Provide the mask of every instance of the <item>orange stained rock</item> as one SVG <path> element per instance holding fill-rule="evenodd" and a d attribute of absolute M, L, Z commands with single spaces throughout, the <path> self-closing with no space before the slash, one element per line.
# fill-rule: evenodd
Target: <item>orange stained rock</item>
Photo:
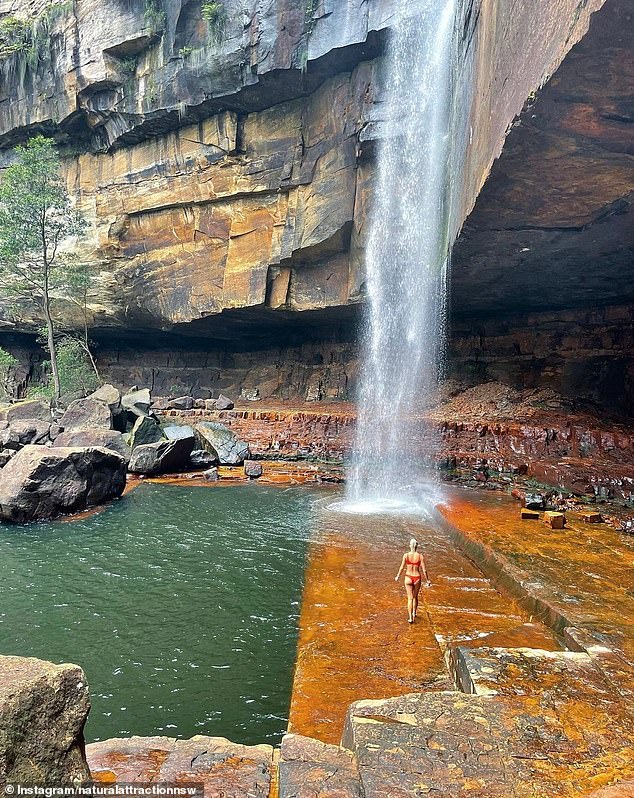
<path fill-rule="evenodd" d="M 417 691 L 455 689 L 443 659 L 448 646 L 511 645 L 556 649 L 560 646 L 550 631 L 530 621 L 514 602 L 500 595 L 474 564 L 457 551 L 445 535 L 419 520 L 399 520 L 325 512 L 317 523 L 320 531 L 310 550 L 300 621 L 300 634 L 288 730 L 334 744 L 339 742 L 348 705 L 355 700 L 384 698 Z M 419 615 L 414 625 L 408 625 L 404 584 L 393 581 L 411 535 L 419 539 L 433 586 L 421 589 Z"/>
<path fill-rule="evenodd" d="M 514 580 L 526 580 L 531 594 L 553 610 L 563 625 L 583 629 L 595 638 L 594 643 L 611 648 L 622 660 L 625 667 L 634 668 L 634 538 L 605 526 L 583 522 L 578 514 L 568 513 L 568 525 L 562 530 L 553 530 L 541 524 L 527 526 L 518 519 L 513 501 L 507 496 L 460 491 L 449 491 L 441 510 L 446 519 L 458 530 L 465 540 L 478 546 L 482 560 L 490 564 L 493 558 L 505 563 L 505 569 L 514 574 Z M 634 687 L 634 675 L 630 686 Z"/>

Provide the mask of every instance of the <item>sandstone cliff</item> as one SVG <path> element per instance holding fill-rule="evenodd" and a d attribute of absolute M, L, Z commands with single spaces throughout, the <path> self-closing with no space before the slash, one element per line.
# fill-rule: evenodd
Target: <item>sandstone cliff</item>
<path fill-rule="evenodd" d="M 13 146 L 35 130 L 50 133 L 58 139 L 71 189 L 91 225 L 82 253 L 99 275 L 99 286 L 90 299 L 93 326 L 108 368 L 117 362 L 125 370 L 121 348 L 206 351 L 207 370 L 223 369 L 221 350 L 252 350 L 264 383 L 280 383 L 278 362 L 297 359 L 284 348 L 337 338 L 336 356 L 326 347 L 316 360 L 337 362 L 334 395 L 345 395 L 355 365 L 349 347 L 363 294 L 363 255 L 377 141 L 383 134 L 381 56 L 397 0 L 221 0 L 219 16 L 211 17 L 200 0 L 80 0 L 52 3 L 47 0 L 3 0 L 0 14 L 22 20 L 31 44 L 29 51 L 0 49 L 0 162 L 10 163 Z M 561 335 L 549 336 L 544 359 L 538 346 L 524 350 L 519 364 L 502 340 L 521 337 L 527 312 L 536 331 L 556 313 L 581 308 L 574 322 L 587 340 L 593 333 L 583 320 L 583 308 L 633 301 L 629 285 L 631 153 L 631 33 L 626 0 L 503 3 L 498 0 L 460 0 L 456 32 L 461 90 L 456 99 L 469 123 L 463 130 L 464 177 L 458 193 L 458 224 L 469 215 L 510 130 L 509 143 L 464 230 L 454 256 L 453 306 L 459 374 L 535 381 L 545 365 L 554 370 L 553 387 L 565 390 Z M 632 356 L 623 340 L 613 350 L 589 345 L 623 385 Z M 152 354 L 142 362 L 146 370 L 170 365 Z M 504 332 L 488 333 L 504 317 Z M 542 95 L 534 94 L 556 72 Z"/>

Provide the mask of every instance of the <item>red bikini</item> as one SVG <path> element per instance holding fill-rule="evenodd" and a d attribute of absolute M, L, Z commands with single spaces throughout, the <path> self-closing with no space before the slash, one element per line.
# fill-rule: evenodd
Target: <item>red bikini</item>
<path fill-rule="evenodd" d="M 422 579 L 421 575 L 413 576 L 406 574 L 406 577 L 411 580 L 412 585 L 416 585 Z M 420 566 L 420 560 L 415 562 L 410 561 L 408 557 L 405 560 L 405 564 L 409 566 Z"/>

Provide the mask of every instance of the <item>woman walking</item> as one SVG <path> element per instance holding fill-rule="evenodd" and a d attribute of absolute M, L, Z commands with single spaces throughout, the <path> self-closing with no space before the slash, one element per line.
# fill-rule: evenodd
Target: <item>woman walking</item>
<path fill-rule="evenodd" d="M 429 587 L 430 583 L 423 556 L 417 551 L 418 545 L 416 539 L 412 538 L 409 544 L 409 551 L 403 555 L 401 565 L 395 579 L 398 582 L 404 569 L 405 569 L 405 578 L 404 582 L 407 595 L 408 611 L 408 622 L 413 623 L 417 613 L 418 605 L 418 596 L 420 591 L 423 575 L 426 582 L 426 586 Z"/>

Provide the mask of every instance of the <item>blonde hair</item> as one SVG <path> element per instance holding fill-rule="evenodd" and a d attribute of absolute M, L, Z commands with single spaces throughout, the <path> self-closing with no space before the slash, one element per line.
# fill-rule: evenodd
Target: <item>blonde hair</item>
<path fill-rule="evenodd" d="M 417 548 L 418 544 L 417 540 L 415 538 L 411 538 L 409 544 L 410 550 L 414 550 Z"/>

